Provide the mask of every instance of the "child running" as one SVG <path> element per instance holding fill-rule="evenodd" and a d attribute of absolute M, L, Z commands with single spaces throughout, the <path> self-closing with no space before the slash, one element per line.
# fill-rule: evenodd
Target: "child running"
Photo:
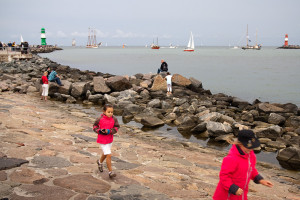
<path fill-rule="evenodd" d="M 43 100 L 47 101 L 48 92 L 49 88 L 48 83 L 48 79 L 47 77 L 48 73 L 49 72 L 45 71 L 42 77 L 42 83 L 43 81 L 42 88 L 42 93 L 41 100 Z"/>
<path fill-rule="evenodd" d="M 103 112 L 100 117 L 96 120 L 93 126 L 93 130 L 98 134 L 97 143 L 100 143 L 103 153 L 99 160 L 97 160 L 98 168 L 100 172 L 103 172 L 103 163 L 106 158 L 107 169 L 108 167 L 109 173 L 109 177 L 112 178 L 116 176 L 116 174 L 112 171 L 111 158 L 111 150 L 113 139 L 113 135 L 118 131 L 119 127 L 120 127 L 117 119 L 113 114 L 113 106 L 109 104 L 105 104 L 103 108 Z"/>
<path fill-rule="evenodd" d="M 256 167 L 255 169 L 256 161 L 256 157 L 252 149 L 260 146 L 260 142 L 255 136 L 254 132 L 250 130 L 241 130 L 238 134 L 238 141 L 233 144 L 227 156 L 223 160 L 220 173 L 220 179 L 213 197 L 214 200 L 247 200 L 248 186 L 251 178 L 255 183 L 259 183 L 268 187 L 272 187 L 273 185 L 270 181 L 264 180 L 262 176 L 258 174 Z"/>

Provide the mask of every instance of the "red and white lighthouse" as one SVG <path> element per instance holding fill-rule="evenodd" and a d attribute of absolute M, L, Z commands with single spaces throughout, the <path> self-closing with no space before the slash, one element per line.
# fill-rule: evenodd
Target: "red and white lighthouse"
<path fill-rule="evenodd" d="M 288 46 L 288 34 L 285 34 L 285 41 L 284 46 Z"/>

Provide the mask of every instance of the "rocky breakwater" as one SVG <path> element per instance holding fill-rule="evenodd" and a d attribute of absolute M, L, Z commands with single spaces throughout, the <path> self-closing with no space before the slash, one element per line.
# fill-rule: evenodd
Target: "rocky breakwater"
<path fill-rule="evenodd" d="M 256 100 L 252 103 L 224 94 L 213 94 L 208 90 L 203 89 L 201 81 L 191 78 L 186 78 L 178 74 L 173 74 L 173 95 L 166 96 L 166 82 L 164 78 L 165 74 L 136 74 L 132 76 L 118 76 L 87 71 L 82 71 L 55 63 L 50 60 L 36 56 L 29 61 L 16 61 L 9 63 L 1 63 L 0 89 L 2 92 L 9 91 L 27 93 L 39 91 L 41 87 L 39 81 L 43 71 L 48 67 L 55 66 L 62 79 L 64 86 L 60 87 L 54 83 L 50 83 L 49 94 L 52 98 L 69 103 L 77 103 L 101 105 L 105 103 L 111 103 L 115 105 L 116 114 L 122 115 L 124 121 L 134 120 L 142 124 L 146 127 L 157 127 L 166 124 L 176 125 L 179 132 L 198 135 L 197 137 L 209 138 L 221 142 L 227 142 L 233 140 L 238 130 L 244 128 L 251 129 L 255 132 L 262 144 L 258 151 L 278 152 L 277 157 L 283 167 L 300 170 L 300 112 L 298 107 L 292 103 L 282 104 L 273 104 Z"/>
<path fill-rule="evenodd" d="M 62 48 L 56 46 L 52 46 L 51 45 L 47 46 L 44 46 L 30 47 L 30 52 L 33 54 L 44 53 L 48 53 L 58 50 L 62 50 Z"/>

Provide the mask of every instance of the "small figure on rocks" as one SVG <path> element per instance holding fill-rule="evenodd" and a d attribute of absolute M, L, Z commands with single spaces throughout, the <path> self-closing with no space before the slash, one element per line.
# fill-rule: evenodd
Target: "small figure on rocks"
<path fill-rule="evenodd" d="M 227 156 L 223 160 L 220 173 L 219 175 L 220 179 L 213 197 L 214 200 L 222 200 L 233 199 L 240 200 L 244 199 L 247 200 L 248 187 L 250 180 L 253 180 L 255 183 L 264 185 L 268 187 L 272 187 L 273 185 L 270 181 L 264 180 L 255 167 L 256 163 L 256 157 L 253 151 L 253 149 L 260 146 L 260 142 L 255 136 L 254 132 L 250 130 L 241 130 L 238 134 L 238 139 L 232 146 Z"/>
<path fill-rule="evenodd" d="M 61 82 L 60 78 L 55 70 L 56 70 L 56 68 L 52 68 L 52 70 L 50 74 L 49 75 L 49 76 L 48 80 L 51 82 L 56 82 L 59 86 L 63 86 L 63 84 Z"/>
<path fill-rule="evenodd" d="M 49 88 L 47 74 L 48 76 L 48 72 L 46 71 L 45 71 L 41 79 L 42 79 L 43 84 L 42 85 L 42 93 L 41 100 L 43 100 L 47 101 L 48 92 Z"/>
<path fill-rule="evenodd" d="M 166 75 L 165 79 L 167 82 L 167 95 L 173 94 L 172 93 L 172 76 L 170 72 L 167 72 L 167 77 Z"/>
<path fill-rule="evenodd" d="M 113 135 L 116 134 L 120 126 L 117 119 L 113 114 L 113 106 L 109 104 L 105 104 L 103 108 L 103 112 L 100 117 L 96 120 L 93 126 L 93 130 L 98 134 L 97 143 L 99 143 L 103 153 L 99 160 L 97 160 L 98 168 L 100 172 L 103 172 L 103 163 L 106 158 L 107 167 L 109 171 L 109 177 L 112 178 L 116 176 L 116 174 L 112 171 L 111 156 L 111 150 L 113 139 Z"/>
<path fill-rule="evenodd" d="M 168 72 L 168 65 L 162 58 L 161 62 L 161 66 L 158 70 L 157 74 L 159 74 L 161 72 Z"/>

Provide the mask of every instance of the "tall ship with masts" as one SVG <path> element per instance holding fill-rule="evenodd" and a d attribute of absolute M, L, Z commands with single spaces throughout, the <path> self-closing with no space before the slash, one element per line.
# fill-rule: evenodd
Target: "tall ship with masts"
<path fill-rule="evenodd" d="M 257 44 L 257 30 L 256 33 L 256 44 L 253 46 L 249 45 L 249 42 L 251 42 L 250 38 L 249 40 L 248 29 L 248 25 L 247 23 L 247 27 L 246 40 L 246 46 L 242 47 L 243 50 L 251 49 L 255 50 L 259 50 L 261 49 L 261 45 Z"/>
<path fill-rule="evenodd" d="M 160 46 L 158 44 L 158 38 L 157 36 L 157 41 L 155 45 L 154 43 L 154 39 L 153 42 L 151 45 L 151 49 L 160 49 Z"/>
<path fill-rule="evenodd" d="M 86 48 L 98 48 L 98 46 L 96 38 L 96 30 L 94 29 L 89 28 L 89 32 L 88 39 L 87 43 Z"/>

